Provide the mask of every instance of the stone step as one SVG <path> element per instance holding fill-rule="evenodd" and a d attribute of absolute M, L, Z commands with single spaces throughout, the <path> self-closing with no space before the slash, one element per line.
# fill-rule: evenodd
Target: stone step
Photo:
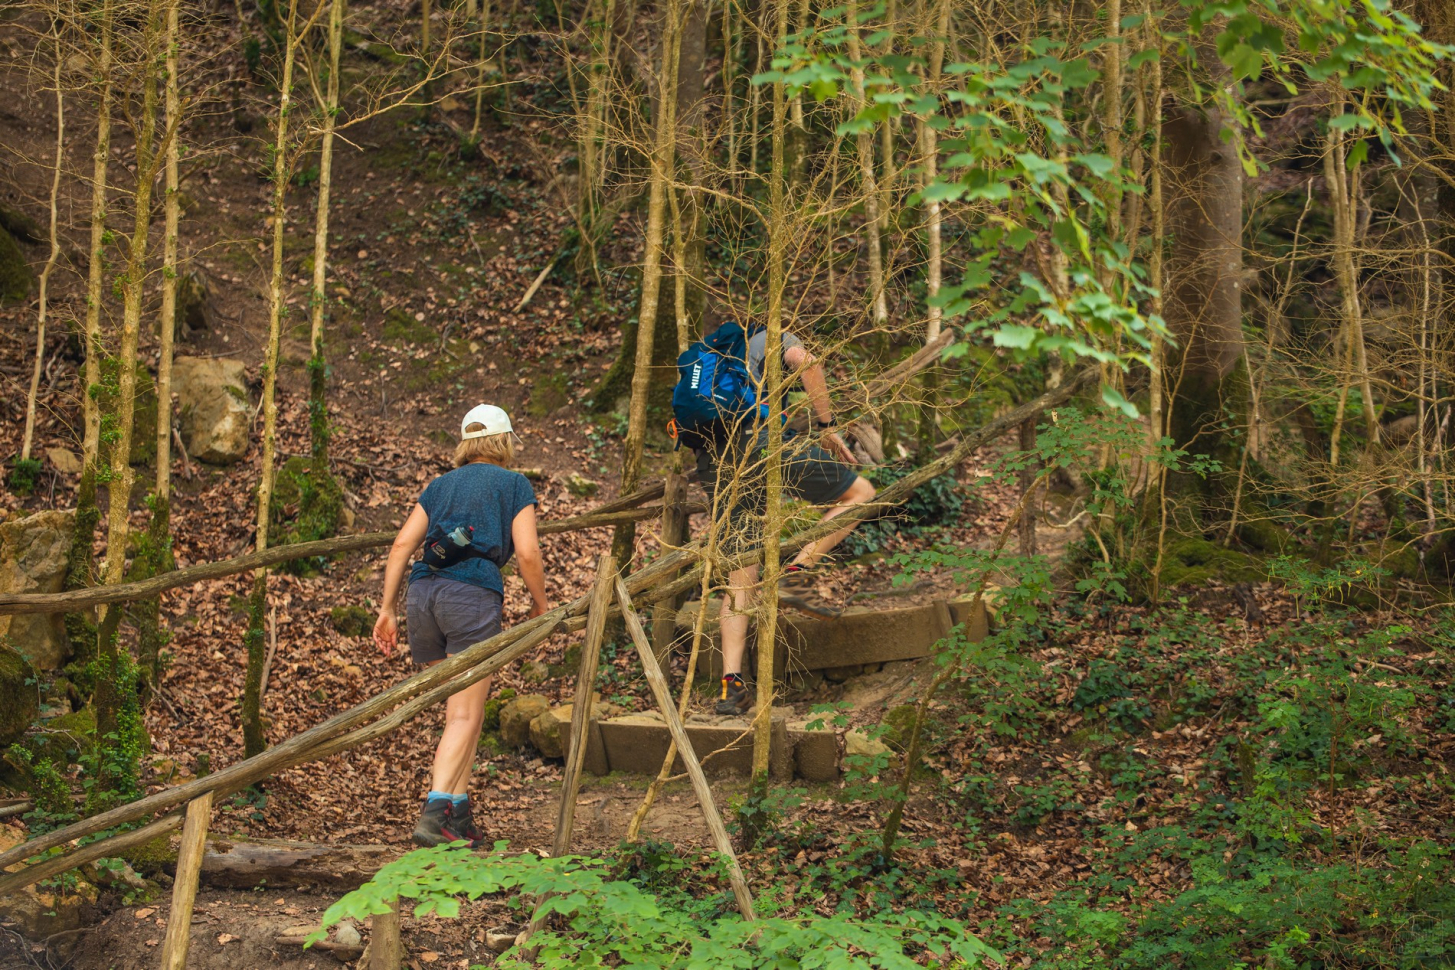
<path fill-rule="evenodd" d="M 667 754 L 672 739 L 665 723 L 657 712 L 591 720 L 584 770 L 601 776 L 613 772 L 656 776 Z M 771 719 L 770 774 L 775 780 L 785 781 L 795 777 L 810 781 L 837 781 L 840 772 L 838 736 L 831 729 L 809 730 L 806 722 L 776 716 Z M 708 778 L 751 777 L 753 740 L 749 718 L 707 718 L 699 715 L 684 725 L 694 750 Z M 679 754 L 673 769 L 674 774 L 684 773 L 685 769 Z"/>
<path fill-rule="evenodd" d="M 786 680 L 789 672 L 816 671 L 853 674 L 864 668 L 875 669 L 887 662 L 920 659 L 934 654 L 938 643 L 962 622 L 971 640 L 983 639 L 988 631 L 986 611 L 966 599 L 891 610 L 852 609 L 835 618 L 781 617 L 782 644 L 777 665 L 779 680 Z M 672 742 L 665 722 L 657 711 L 591 720 L 584 768 L 597 776 L 613 772 L 656 775 Z M 795 718 L 775 711 L 771 721 L 770 772 L 778 780 L 836 781 L 840 774 L 840 738 L 832 728 L 808 729 L 814 718 Z M 751 776 L 752 742 L 750 718 L 690 716 L 685 728 L 708 778 Z M 722 675 L 715 620 L 707 627 L 712 635 L 704 646 L 704 665 L 714 682 Z M 679 634 L 691 631 L 697 604 L 693 603 L 678 614 Z M 673 773 L 685 771 L 679 757 Z"/>
<path fill-rule="evenodd" d="M 779 614 L 780 648 L 775 655 L 775 675 L 782 681 L 790 672 L 823 671 L 853 674 L 864 667 L 902 660 L 915 660 L 934 655 L 938 643 L 947 636 L 955 625 L 963 623 L 972 642 L 985 638 L 989 625 L 983 603 L 975 607 L 971 599 L 933 602 L 925 605 L 892 610 L 852 607 L 836 618 L 815 618 L 787 612 Z M 714 680 L 720 678 L 722 670 L 714 601 L 707 625 L 701 668 Z M 690 637 L 700 602 L 688 603 L 677 615 L 678 637 Z"/>

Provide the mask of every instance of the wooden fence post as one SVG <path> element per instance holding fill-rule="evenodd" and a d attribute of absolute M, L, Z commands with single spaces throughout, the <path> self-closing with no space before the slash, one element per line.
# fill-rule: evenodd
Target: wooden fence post
<path fill-rule="evenodd" d="M 558 857 L 569 854 L 577 799 L 587 746 L 594 687 L 599 666 L 600 652 L 617 572 L 616 559 L 608 552 L 600 558 L 588 614 L 586 632 L 581 654 L 572 713 L 571 730 L 559 805 L 552 855 Z"/>
<path fill-rule="evenodd" d="M 400 901 L 395 899 L 387 913 L 373 915 L 368 950 L 367 970 L 401 970 L 404 958 L 401 931 Z"/>
<path fill-rule="evenodd" d="M 673 471 L 666 476 L 662 505 L 661 534 L 664 551 L 682 546 L 687 539 L 689 514 L 687 508 L 687 478 Z M 681 596 L 673 595 L 656 601 L 653 608 L 652 631 L 652 647 L 660 664 L 665 664 L 676 635 L 676 610 Z"/>
<path fill-rule="evenodd" d="M 616 585 L 617 596 L 627 629 L 641 658 L 647 679 L 691 780 L 717 849 L 727 860 L 730 880 L 739 909 L 745 920 L 756 920 L 751 894 L 714 801 L 711 790 L 671 696 L 666 678 L 657 662 L 640 620 L 634 609 L 626 585 L 617 576 Z"/>
<path fill-rule="evenodd" d="M 161 961 L 162 970 L 184 970 L 186 965 L 193 911 L 198 888 L 214 793 L 208 791 L 195 798 L 188 804 L 177 862 L 173 891 Z"/>

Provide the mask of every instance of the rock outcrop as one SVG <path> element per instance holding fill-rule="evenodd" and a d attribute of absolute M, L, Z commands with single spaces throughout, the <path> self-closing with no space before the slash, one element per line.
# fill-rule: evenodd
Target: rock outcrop
<path fill-rule="evenodd" d="M 173 369 L 173 387 L 180 404 L 180 429 L 189 457 L 209 464 L 228 465 L 241 460 L 247 451 L 251 417 L 242 361 L 232 359 L 211 359 L 192 357 L 177 357 Z"/>
<path fill-rule="evenodd" d="M 29 662 L 15 650 L 4 644 L 0 644 L 0 749 L 6 748 L 21 737 L 37 715 L 39 707 L 39 694 L 35 680 L 35 671 Z"/>
<path fill-rule="evenodd" d="M 12 517 L 0 525 L 0 593 L 53 593 L 62 591 L 75 527 L 75 511 L 43 511 L 28 515 Z M 33 666 L 44 671 L 60 669 L 70 657 L 70 646 L 61 614 L 0 615 L 0 637 L 7 637 L 14 648 Z"/>

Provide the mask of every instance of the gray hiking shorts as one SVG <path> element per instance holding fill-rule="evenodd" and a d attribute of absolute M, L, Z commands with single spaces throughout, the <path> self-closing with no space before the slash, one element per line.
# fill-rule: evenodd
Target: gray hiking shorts
<path fill-rule="evenodd" d="M 407 632 L 413 661 L 429 665 L 501 633 L 503 598 L 498 592 L 444 577 L 432 576 L 412 581 L 409 587 L 407 605 Z"/>

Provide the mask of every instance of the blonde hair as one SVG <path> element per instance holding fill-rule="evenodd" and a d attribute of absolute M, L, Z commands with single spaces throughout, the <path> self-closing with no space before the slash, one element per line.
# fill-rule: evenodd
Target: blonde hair
<path fill-rule="evenodd" d="M 499 434 L 463 439 L 457 445 L 454 452 L 453 463 L 456 468 L 475 462 L 485 462 L 508 468 L 514 461 L 514 446 L 513 435 L 509 432 Z M 484 424 L 472 423 L 464 429 L 465 433 L 471 433 L 483 430 Z"/>

